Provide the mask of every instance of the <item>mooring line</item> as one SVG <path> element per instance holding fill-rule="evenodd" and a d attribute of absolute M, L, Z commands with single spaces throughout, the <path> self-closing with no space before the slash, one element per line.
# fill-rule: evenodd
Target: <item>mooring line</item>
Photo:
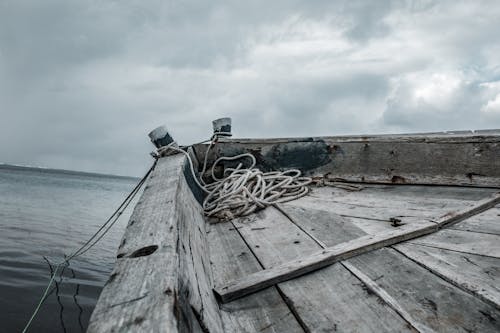
<path fill-rule="evenodd" d="M 61 262 L 55 265 L 48 284 L 39 302 L 21 333 L 26 333 L 30 326 L 47 298 L 50 288 L 59 272 L 61 267 L 66 267 L 71 259 L 73 259 L 87 252 L 100 241 L 117 221 L 132 201 L 138 192 L 156 166 L 157 161 L 156 159 L 151 167 L 139 182 L 102 226 L 81 246 L 68 256 Z"/>

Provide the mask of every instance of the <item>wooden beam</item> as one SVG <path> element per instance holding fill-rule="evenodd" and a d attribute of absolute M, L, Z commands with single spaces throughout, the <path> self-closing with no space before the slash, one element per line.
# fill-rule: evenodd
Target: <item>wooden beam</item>
<path fill-rule="evenodd" d="M 393 333 L 408 332 L 417 333 L 409 329 L 407 322 L 388 306 L 380 303 L 380 299 L 368 293 L 360 281 L 341 265 L 333 265 L 297 279 L 293 279 L 238 300 L 224 305 L 220 308 L 225 308 L 239 304 L 245 304 L 245 308 L 249 307 L 248 301 L 264 292 L 270 292 L 277 288 L 291 310 L 300 321 L 306 332 L 331 332 L 335 331 L 366 332 L 382 332 Z M 273 267 L 301 256 L 314 253 L 321 250 L 320 246 L 274 207 L 269 207 L 253 216 L 235 219 L 233 223 L 253 254 L 261 264 L 264 269 Z M 338 225 L 337 220 L 342 218 L 337 215 L 327 213 L 321 216 L 326 220 L 331 219 L 333 225 Z M 231 269 L 235 266 L 233 257 Z M 286 321 L 291 321 L 292 317 L 288 317 Z M 225 282 L 236 279 L 233 277 Z M 275 328 L 277 333 L 282 331 Z M 246 275 L 240 274 L 238 278 Z M 242 257 L 238 256 L 239 262 Z M 363 319 L 359 318 L 362 313 Z M 314 219 L 314 215 L 309 218 Z"/>
<path fill-rule="evenodd" d="M 464 210 L 447 214 L 442 217 L 436 222 L 439 226 L 440 230 L 442 228 L 449 227 L 472 216 L 479 214 L 491 208 L 500 203 L 500 191 L 491 196 L 481 200 L 475 202 L 474 206 Z"/>
<path fill-rule="evenodd" d="M 338 263 L 300 278 L 278 284 L 281 287 L 292 282 L 302 283 L 323 272 L 342 265 L 348 269 L 362 282 L 368 293 L 372 292 L 397 312 L 411 325 L 424 332 L 431 330 L 438 332 L 473 331 L 482 332 L 497 332 L 500 320 L 498 307 L 491 302 L 483 303 L 487 298 L 500 300 L 500 274 L 495 267 L 499 267 L 500 259 L 478 256 L 454 252 L 435 249 L 405 242 L 397 245 L 376 250 Z M 309 232 L 327 247 L 332 246 L 366 235 L 363 231 L 340 217 L 330 213 L 318 210 L 295 208 L 286 204 L 281 205 L 300 227 Z M 432 256 L 419 256 L 422 260 L 418 262 L 398 251 L 401 246 L 412 250 L 421 249 Z M 343 290 L 347 283 L 337 284 L 334 294 Z M 360 310 L 357 315 L 362 314 L 362 321 L 366 322 L 367 318 Z M 442 232 L 421 237 L 425 239 L 442 233 Z M 348 311 L 352 311 L 352 301 L 349 301 Z M 494 320 L 487 319 L 490 313 Z M 457 224 L 467 223 L 468 219 Z M 239 301 L 247 300 L 247 296 Z"/>
<path fill-rule="evenodd" d="M 493 208 L 487 211 L 470 218 L 463 222 L 455 225 L 450 228 L 451 229 L 476 232 L 481 233 L 486 233 L 498 235 L 500 236 L 500 222 L 499 224 L 500 216 L 500 205 L 498 205 Z"/>
<path fill-rule="evenodd" d="M 219 140 L 216 148 L 209 153 L 209 164 L 221 156 L 232 156 L 243 153 L 253 153 L 258 161 L 257 167 L 264 171 L 276 170 L 282 168 L 298 168 L 308 176 L 326 177 L 332 180 L 340 179 L 351 182 L 391 184 L 418 184 L 475 186 L 500 188 L 500 136 L 498 131 L 482 133 L 464 132 L 406 135 L 358 136 L 272 139 L 241 139 Z M 207 145 L 196 145 L 199 155 L 203 157 Z"/>
<path fill-rule="evenodd" d="M 452 225 L 473 215 L 478 214 L 494 206 L 500 202 L 500 193 L 496 193 L 492 197 L 479 201 L 473 206 L 461 211 L 447 214 L 436 221 L 417 225 L 405 225 L 393 230 L 374 235 L 365 236 L 327 248 L 303 258 L 299 258 L 266 270 L 251 274 L 241 279 L 231 282 L 224 287 L 215 289 L 215 293 L 222 302 L 228 302 L 284 281 L 289 280 L 340 261 L 374 250 L 433 233 L 444 227 Z"/>
<path fill-rule="evenodd" d="M 258 332 L 267 327 L 271 327 L 273 332 L 305 333 L 275 288 L 269 288 L 260 292 L 222 306 L 220 312 L 224 324 L 225 332 Z M 251 253 L 241 236 L 231 223 L 215 223 L 206 225 L 207 231 L 206 237 L 209 245 L 210 263 L 215 287 L 238 277 L 253 273 L 262 269 L 258 261 Z"/>

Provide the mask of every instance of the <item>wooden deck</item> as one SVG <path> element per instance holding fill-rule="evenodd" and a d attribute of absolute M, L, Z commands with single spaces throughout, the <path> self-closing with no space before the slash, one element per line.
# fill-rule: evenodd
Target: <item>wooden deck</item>
<path fill-rule="evenodd" d="M 498 193 L 500 186 L 500 140 L 498 136 L 464 134 L 447 137 L 447 144 L 441 136 L 430 141 L 459 147 L 462 155 L 448 151 L 450 146 L 441 146 L 439 153 L 446 161 L 415 160 L 416 166 L 402 161 L 404 156 L 389 151 L 403 151 L 397 140 L 416 142 L 414 137 L 364 139 L 362 145 L 351 151 L 362 165 L 365 144 L 377 151 L 394 157 L 391 173 L 378 170 L 377 166 L 355 166 L 351 186 L 313 186 L 309 195 L 294 201 L 265 209 L 249 216 L 219 223 L 205 220 L 198 202 L 199 196 L 186 168 L 186 158 L 180 154 L 160 159 L 133 214 L 119 250 L 116 266 L 103 292 L 91 319 L 88 332 L 135 331 L 142 332 L 500 332 L 500 207 Z M 238 282 L 264 281 L 269 274 L 298 266 L 305 267 L 313 256 L 329 254 L 332 249 L 350 248 L 349 256 L 340 256 L 317 269 L 274 281 L 270 287 L 253 289 L 254 293 L 238 295 L 226 298 L 220 296 L 228 286 L 240 286 Z M 264 142 L 254 141 L 220 144 L 217 153 L 252 151 L 264 166 L 294 149 L 275 145 L 290 144 L 291 140 Z M 329 162 L 303 170 L 316 177 L 346 178 L 354 159 L 343 157 L 335 160 L 338 148 L 329 150 Z M 359 251 L 355 246 L 393 235 L 403 235 L 416 230 L 426 230 L 426 234 L 414 234 Z M 341 141 L 350 144 L 358 138 L 322 140 L 347 152 Z M 425 140 L 420 140 L 414 151 L 424 153 L 427 149 Z M 204 149 L 196 146 L 192 156 L 200 156 Z M 289 159 L 278 167 L 292 166 L 294 159 Z M 395 175 L 405 179 L 404 184 L 393 180 Z M 445 169 L 444 162 L 454 166 Z"/>
<path fill-rule="evenodd" d="M 329 331 L 396 332 L 416 330 L 421 332 L 496 331 L 500 328 L 500 234 L 474 227 L 483 223 L 485 228 L 500 223 L 498 215 L 491 218 L 491 211 L 487 211 L 434 234 L 374 251 L 340 262 L 318 271 L 279 284 L 275 287 L 280 297 L 306 331 Z M 360 192 L 350 192 L 328 187 L 314 188 L 311 195 L 293 202 L 281 205 L 280 209 L 268 208 L 251 217 L 241 218 L 230 223 L 211 225 L 209 231 L 211 253 L 231 253 L 232 262 L 246 256 L 254 257 L 258 263 L 252 272 L 231 271 L 215 279 L 215 286 L 223 286 L 229 281 L 263 269 L 269 269 L 296 258 L 303 258 L 327 246 L 332 246 L 367 235 L 402 228 L 391 224 L 391 218 L 397 218 L 407 225 L 423 225 L 431 223 L 449 212 L 472 206 L 479 197 L 488 197 L 493 190 L 484 189 L 467 192 L 468 196 L 459 195 L 463 189 L 451 187 L 409 186 L 388 185 L 384 186 L 367 186 Z M 232 264 L 218 256 L 211 256 L 214 272 Z M 232 252 L 235 242 L 240 242 L 241 253 Z M 500 213 L 500 206 L 493 209 Z"/>

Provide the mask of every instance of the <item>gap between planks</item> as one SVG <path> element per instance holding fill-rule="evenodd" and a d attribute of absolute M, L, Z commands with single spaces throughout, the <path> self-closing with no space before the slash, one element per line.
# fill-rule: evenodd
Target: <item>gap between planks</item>
<path fill-rule="evenodd" d="M 433 233 L 493 207 L 500 202 L 500 192 L 492 196 L 479 201 L 473 206 L 458 212 L 450 212 L 433 222 L 428 222 L 422 226 L 404 225 L 397 230 L 393 230 L 374 235 L 368 235 L 324 249 L 304 258 L 299 258 L 268 269 L 251 274 L 243 278 L 230 282 L 226 286 L 214 289 L 216 296 L 224 303 L 244 296 L 277 284 L 297 277 L 343 260 L 374 250 Z"/>
<path fill-rule="evenodd" d="M 408 243 L 417 245 L 421 246 L 440 250 L 444 250 L 452 252 L 460 253 L 485 257 L 489 258 L 500 259 L 498 256 L 488 255 L 470 251 L 465 251 L 442 246 L 437 246 L 429 244 L 422 243 L 409 241 Z"/>
<path fill-rule="evenodd" d="M 301 318 L 294 306 L 289 300 L 278 285 L 276 285 L 276 289 L 279 295 L 288 308 L 290 312 L 294 317 L 299 325 L 304 331 L 306 333 L 310 333 L 310 330 Z M 236 225 L 231 220 L 231 224 L 245 244 L 248 249 L 262 269 L 265 269 L 265 267 L 243 235 L 241 233 Z"/>
<path fill-rule="evenodd" d="M 458 288 L 462 290 L 499 310 L 500 310 L 500 300 L 496 297 L 490 295 L 486 296 L 481 292 L 474 290 L 473 285 L 468 281 L 463 279 L 458 275 L 450 276 L 446 274 L 441 272 L 437 269 L 422 260 L 416 259 L 418 258 L 409 254 L 403 248 L 397 247 L 405 245 L 397 245 L 395 246 L 391 246 L 392 249 L 396 251 L 401 255 L 405 257 L 437 276 Z M 450 250 L 446 250 L 444 251 L 457 252 Z M 419 245 L 420 246 L 426 247 L 424 245 Z"/>
<path fill-rule="evenodd" d="M 415 321 L 409 313 L 401 307 L 399 303 L 376 283 L 365 274 L 354 266 L 346 261 L 340 261 L 339 263 L 380 298 L 400 316 L 404 320 L 413 328 L 420 333 L 432 333 L 435 331 Z M 279 205 L 275 203 L 274 207 L 278 209 L 285 217 L 319 245 L 324 249 L 328 246 L 322 241 L 296 223 L 292 217 Z"/>

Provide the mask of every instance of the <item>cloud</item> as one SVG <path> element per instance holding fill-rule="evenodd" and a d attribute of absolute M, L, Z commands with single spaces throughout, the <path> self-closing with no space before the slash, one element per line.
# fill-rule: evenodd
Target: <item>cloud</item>
<path fill-rule="evenodd" d="M 482 111 L 485 113 L 490 113 L 494 114 L 495 113 L 499 113 L 500 115 L 500 94 L 499 94 L 492 99 L 487 102 L 486 105 L 483 106 Z"/>
<path fill-rule="evenodd" d="M 413 128 L 417 130 L 438 130 L 469 129 L 471 123 L 481 124 L 481 119 L 475 119 L 481 116 L 481 107 L 485 102 L 485 93 L 478 82 L 467 80 L 467 75 L 461 72 L 439 72 L 419 72 L 400 77 L 392 83 L 393 91 L 389 96 L 383 118 L 384 124 L 406 128 Z"/>
<path fill-rule="evenodd" d="M 197 1 L 167 2 L 158 0 L 132 1 L 3 1 L 0 6 L 0 141 L 0 161 L 84 170 L 139 175 L 150 164 L 148 153 L 152 148 L 145 134 L 151 129 L 165 122 L 179 142 L 185 144 L 203 139 L 210 135 L 211 120 L 223 116 L 232 116 L 235 135 L 244 137 L 302 136 L 492 128 L 500 126 L 500 45 L 499 24 L 500 6 L 492 2 L 440 1 L 279 1 L 267 2 Z"/>

